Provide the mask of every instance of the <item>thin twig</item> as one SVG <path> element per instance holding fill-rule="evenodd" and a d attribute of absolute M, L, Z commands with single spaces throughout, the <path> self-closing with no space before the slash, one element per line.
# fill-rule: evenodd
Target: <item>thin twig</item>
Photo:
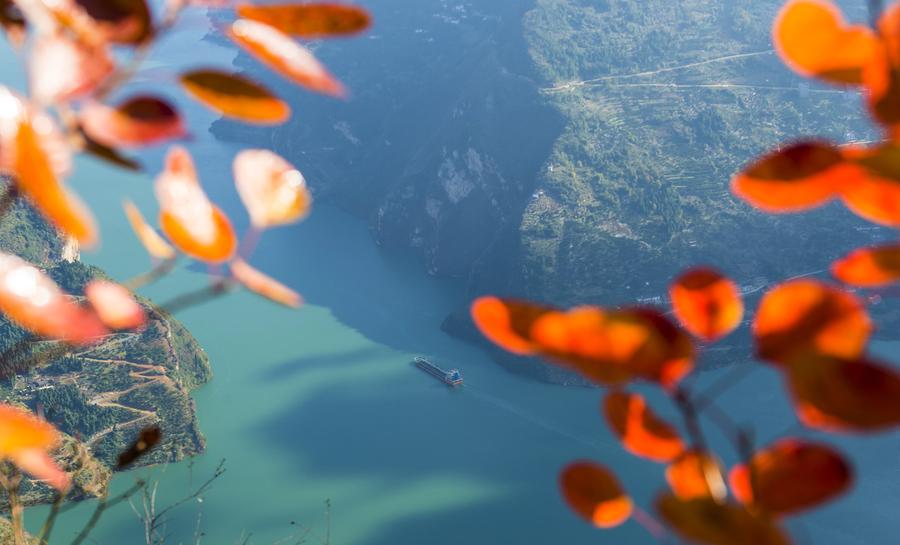
<path fill-rule="evenodd" d="M 55 522 L 59 514 L 65 495 L 61 493 L 57 493 L 56 497 L 53 503 L 50 511 L 38 535 L 38 542 L 42 545 L 47 545 L 49 541 Z"/>
<path fill-rule="evenodd" d="M 217 479 L 223 475 L 226 471 L 225 464 L 225 459 L 222 459 L 210 477 L 200 486 L 191 493 L 180 500 L 170 505 L 158 513 L 155 517 L 156 520 L 162 520 L 164 515 L 182 505 L 185 503 L 198 497 L 207 491 Z"/>
<path fill-rule="evenodd" d="M 121 285 L 130 291 L 135 291 L 152 283 L 155 282 L 172 271 L 177 262 L 177 257 L 164 260 L 160 262 L 148 271 L 134 277 L 121 283 Z"/>
<path fill-rule="evenodd" d="M 257 246 L 261 237 L 262 230 L 252 225 L 245 234 L 239 245 L 237 254 L 243 259 L 248 260 L 253 253 Z"/>
<path fill-rule="evenodd" d="M 748 376 L 752 372 L 757 369 L 757 365 L 753 363 L 743 363 L 729 370 L 722 375 L 709 386 L 699 394 L 694 396 L 694 406 L 697 412 L 702 412 L 707 404 L 712 402 L 726 391 L 739 383 Z"/>
<path fill-rule="evenodd" d="M 741 460 L 748 472 L 750 489 L 752 498 L 759 498 L 758 491 L 759 490 L 756 472 L 753 464 L 754 438 L 752 429 L 747 428 L 740 430 L 738 437 L 738 442 Z"/>
<path fill-rule="evenodd" d="M 213 300 L 225 294 L 234 288 L 234 283 L 226 280 L 220 280 L 200 289 L 177 296 L 162 304 L 157 307 L 162 313 L 173 314 L 186 308 Z"/>
<path fill-rule="evenodd" d="M 21 475 L 11 464 L 3 463 L 0 467 L 0 484 L 7 492 L 10 507 L 11 521 L 14 541 L 15 545 L 26 545 L 23 520 L 23 507 L 20 501 L 19 494 L 19 488 L 21 481 Z"/>
<path fill-rule="evenodd" d="M 681 387 L 674 392 L 674 400 L 682 415 L 682 417 L 694 448 L 706 452 L 707 448 L 707 443 L 700 425 L 695 408 L 688 392 Z"/>
<path fill-rule="evenodd" d="M 111 500 L 106 497 L 101 499 L 88 522 L 72 543 L 71 545 L 79 545 L 83 543 L 100 519 L 104 511 L 128 499 L 134 494 L 146 486 L 146 482 L 142 480 L 138 480 L 133 486 L 118 496 Z"/>

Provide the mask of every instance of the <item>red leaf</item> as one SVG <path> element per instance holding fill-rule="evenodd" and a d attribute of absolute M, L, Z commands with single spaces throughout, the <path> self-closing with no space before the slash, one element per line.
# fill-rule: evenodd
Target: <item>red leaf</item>
<path fill-rule="evenodd" d="M 847 432 L 867 432 L 884 430 L 900 425 L 900 376 L 891 366 L 866 359 L 855 359 L 849 360 L 819 357 L 793 363 L 788 369 L 787 377 L 798 418 L 808 426 L 828 431 Z"/>
<path fill-rule="evenodd" d="M 89 344 L 108 332 L 95 315 L 81 307 L 69 297 L 48 277 L 35 267 L 16 256 L 0 253 L 0 310 L 12 320 L 28 330 L 44 337 L 61 340 L 75 344 Z"/>
<path fill-rule="evenodd" d="M 530 340 L 531 328 L 538 317 L 553 309 L 551 308 L 520 301 L 490 297 L 482 297 L 473 302 L 471 309 L 472 320 L 485 337 L 505 350 L 522 355 L 535 354 L 539 348 Z"/>
<path fill-rule="evenodd" d="M 845 184 L 842 188 L 843 201 L 849 209 L 864 219 L 880 224 L 893 227 L 900 227 L 900 147 L 892 143 L 888 143 L 870 149 L 850 148 L 844 151 L 845 155 L 861 169 L 858 176 L 854 176 L 851 183 Z"/>
<path fill-rule="evenodd" d="M 751 462 L 752 476 L 746 464 L 741 464 L 733 468 L 729 477 L 731 487 L 737 499 L 742 503 L 755 505 L 768 512 L 783 515 L 793 514 L 822 504 L 840 495 L 850 487 L 853 479 L 851 467 L 839 453 L 825 445 L 810 443 L 800 439 L 784 439 L 754 455 Z"/>
<path fill-rule="evenodd" d="M 179 114 L 165 101 L 152 96 L 136 96 L 114 108 L 98 103 L 92 103 L 84 107 L 81 112 L 81 127 L 95 141 L 110 147 L 120 146 L 133 147 L 148 145 L 171 139 L 181 138 L 187 134 Z"/>
<path fill-rule="evenodd" d="M 674 311 L 682 326 L 696 336 L 709 341 L 714 341 L 729 333 L 739 325 L 743 314 L 743 305 L 738 287 L 734 282 L 712 269 L 700 267 L 692 269 L 681 275 L 670 287 L 670 294 Z"/>
<path fill-rule="evenodd" d="M 288 79 L 313 91 L 340 97 L 345 96 L 346 91 L 339 81 L 333 77 L 308 49 L 295 42 L 279 30 L 266 24 L 250 20 L 239 19 L 232 24 L 228 34 L 235 42 L 261 61 Z"/>
<path fill-rule="evenodd" d="M 752 513 L 741 505 L 730 503 L 720 503 L 710 498 L 701 498 L 686 500 L 670 495 L 664 495 L 657 500 L 656 505 L 661 517 L 678 535 L 687 540 L 706 545 L 789 545 L 790 541 L 779 527 L 770 518 Z"/>
<path fill-rule="evenodd" d="M 684 449 L 684 445 L 676 429 L 666 422 L 659 419 L 647 405 L 643 397 L 637 394 L 614 391 L 606 395 L 603 406 L 605 417 L 613 432 L 622 442 L 625 449 L 632 453 L 655 461 L 666 462 L 676 458 Z"/>
<path fill-rule="evenodd" d="M 38 102 L 51 103 L 85 97 L 94 91 L 104 79 L 112 73 L 114 65 L 106 50 L 101 46 L 93 46 L 58 35 L 46 35 L 39 38 L 35 44 L 29 58 L 29 77 L 31 92 Z"/>
<path fill-rule="evenodd" d="M 209 201 L 198 180 L 192 159 L 186 150 L 176 146 L 168 153 L 165 171 L 156 179 L 155 186 L 156 194 L 161 207 L 160 224 L 163 231 L 175 246 L 183 252 L 199 260 L 212 263 L 220 263 L 228 260 L 234 255 L 237 245 L 236 237 L 230 222 L 223 212 Z"/>
<path fill-rule="evenodd" d="M 144 247 L 151 256 L 156 259 L 165 260 L 173 259 L 176 255 L 175 250 L 147 223 L 137 207 L 129 201 L 126 201 L 123 206 L 130 224 L 133 230 Z"/>
<path fill-rule="evenodd" d="M 592 524 L 600 528 L 610 528 L 620 525 L 630 517 L 633 507 L 631 500 L 623 491 L 614 475 L 607 468 L 592 462 L 582 461 L 570 464 L 563 471 L 560 477 L 560 485 L 563 497 L 573 511 Z"/>
<path fill-rule="evenodd" d="M 182 75 L 181 82 L 186 91 L 193 97 L 215 111 L 227 117 L 235 118 L 245 122 L 263 124 L 278 124 L 286 122 L 291 113 L 290 107 L 264 87 L 245 78 L 213 70 L 195 70 Z"/>
<path fill-rule="evenodd" d="M 237 259 L 231 263 L 231 270 L 234 278 L 249 290 L 270 300 L 292 308 L 299 308 L 302 304 L 302 298 L 298 293 L 254 268 L 241 259 Z"/>
<path fill-rule="evenodd" d="M 488 338 L 505 349 L 520 354 L 540 354 L 576 371 L 599 384 L 619 384 L 635 378 L 658 382 L 667 387 L 672 387 L 693 368 L 694 347 L 686 335 L 658 312 L 646 309 L 626 309 L 610 311 L 597 307 L 578 307 L 565 312 L 525 302 L 486 297 L 478 300 L 473 304 L 472 313 L 475 323 Z"/>
<path fill-rule="evenodd" d="M 27 119 L 19 123 L 15 141 L 15 179 L 17 186 L 31 201 L 46 218 L 64 233 L 74 238 L 83 246 L 92 247 L 97 243 L 98 235 L 95 223 L 89 211 L 79 199 L 58 182 L 50 160 L 40 142 L 40 134 Z"/>
<path fill-rule="evenodd" d="M 308 214 L 312 203 L 312 198 L 308 190 L 303 175 L 283 158 L 267 150 L 244 150 L 236 156 L 233 165 L 235 183 L 239 194 L 250 216 L 252 224 L 259 229 L 288 224 L 301 220 Z"/>
<path fill-rule="evenodd" d="M 63 494 L 70 487 L 70 477 L 53 460 L 47 453 L 57 447 L 60 441 L 60 436 L 56 429 L 47 422 L 24 410 L 14 406 L 0 403 L 0 429 L 4 430 L 0 443 L 0 457 L 9 459 L 21 469 L 35 478 L 43 481 Z"/>
<path fill-rule="evenodd" d="M 834 276 L 845 283 L 862 287 L 877 287 L 889 285 L 900 280 L 900 244 L 893 244 L 876 247 L 857 249 L 845 257 L 833 263 L 831 269 Z"/>
<path fill-rule="evenodd" d="M 665 473 L 666 479 L 675 495 L 679 498 L 687 500 L 697 498 L 711 498 L 719 502 L 726 497 L 727 492 L 720 463 L 711 454 L 694 449 L 684 452 L 668 466 Z"/>
<path fill-rule="evenodd" d="M 371 25 L 371 18 L 363 8 L 347 4 L 325 3 L 309 3 L 307 4 L 273 4 L 261 5 L 243 4 L 238 6 L 237 12 L 240 17 L 257 21 L 273 26 L 286 33 L 306 38 L 316 38 L 351 35 L 363 31 Z"/>
<path fill-rule="evenodd" d="M 853 295 L 818 281 L 802 279 L 786 282 L 772 289 L 763 297 L 753 323 L 753 334 L 755 338 L 758 356 L 773 363 L 785 365 L 812 358 L 826 356 L 852 359 L 862 355 L 873 327 L 861 301 Z"/>
<path fill-rule="evenodd" d="M 817 207 L 836 197 L 845 185 L 861 175 L 858 167 L 844 159 L 840 151 L 830 143 L 813 141 L 799 142 L 767 154 L 735 176 L 731 183 L 733 193 L 766 212 L 781 213 L 801 211 Z"/>
<path fill-rule="evenodd" d="M 130 291 L 118 284 L 102 280 L 93 280 L 86 285 L 85 292 L 87 299 L 103 323 L 113 329 L 134 329 L 143 325 L 146 321 L 146 315 L 143 309 L 134 298 Z"/>
<path fill-rule="evenodd" d="M 775 21 L 773 28 L 773 43 L 779 55 L 788 66 L 801 75 L 820 78 L 831 83 L 844 84 L 856 84 L 862 82 L 862 68 L 871 60 L 879 45 L 875 34 L 865 25 L 848 25 L 839 10 L 832 2 L 824 0 L 791 0 L 785 4 Z"/>

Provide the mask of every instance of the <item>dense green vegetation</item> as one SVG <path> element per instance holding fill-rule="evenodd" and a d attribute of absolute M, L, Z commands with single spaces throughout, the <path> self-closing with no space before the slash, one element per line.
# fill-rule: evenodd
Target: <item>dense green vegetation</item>
<path fill-rule="evenodd" d="M 25 374 L 4 381 L 0 386 L 0 399 L 28 406 L 41 412 L 68 437 L 75 437 L 85 442 L 96 461 L 86 471 L 79 471 L 75 477 L 90 483 L 88 488 L 101 489 L 109 476 L 109 470 L 117 456 L 143 427 L 157 423 L 164 431 L 164 440 L 140 463 L 151 464 L 177 460 L 201 452 L 205 443 L 198 427 L 190 391 L 211 379 L 211 371 L 207 357 L 190 333 L 175 319 L 154 309 L 148 301 L 143 301 L 150 320 L 142 330 L 114 334 L 99 344 L 73 351 Z M 30 242 L 24 256 L 44 269 L 68 293 L 81 297 L 85 286 L 92 279 L 106 277 L 102 270 L 75 260 L 62 260 L 64 245 L 56 233 L 28 207 L 20 202 L 0 223 L 0 248 L 19 254 L 17 235 L 7 239 L 8 233 L 22 233 Z M 5 349 L 32 338 L 14 324 L 0 317 L 0 348 Z M 28 501 L 45 499 L 46 488 L 31 488 Z M 59 449 L 63 464 L 76 463 L 69 447 Z M 43 351 L 54 343 L 34 340 L 27 350 Z"/>
<path fill-rule="evenodd" d="M 771 51 L 768 29 L 781 1 L 663 2 L 540 0 L 524 19 L 530 54 L 542 75 L 544 96 L 568 121 L 546 162 L 538 186 L 541 195 L 529 205 L 522 219 L 522 274 L 527 295 L 564 304 L 624 302 L 663 294 L 665 284 L 677 270 L 696 262 L 714 262 L 745 284 L 756 278 L 772 279 L 822 268 L 830 254 L 872 234 L 855 230 L 863 224 L 837 208 L 801 217 L 774 218 L 757 213 L 730 196 L 727 180 L 744 162 L 794 134 L 818 134 L 840 140 L 871 137 L 872 131 L 858 119 L 859 98 L 852 94 L 808 85 L 787 71 Z"/>

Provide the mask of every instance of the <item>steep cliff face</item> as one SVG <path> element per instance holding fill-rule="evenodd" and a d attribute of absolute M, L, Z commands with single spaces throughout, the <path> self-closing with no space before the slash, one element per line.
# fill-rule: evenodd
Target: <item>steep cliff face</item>
<path fill-rule="evenodd" d="M 66 355 L 0 384 L 0 399 L 39 410 L 68 437 L 57 454 L 62 465 L 75 473 L 74 497 L 97 495 L 105 489 L 118 454 L 131 443 L 143 427 L 157 424 L 163 431 L 163 440 L 149 455 L 141 459 L 140 464 L 171 462 L 202 452 L 204 445 L 190 392 L 211 378 L 211 369 L 205 353 L 186 329 L 176 320 L 153 309 L 148 301 L 143 304 L 150 320 L 141 331 L 117 333 L 92 346 L 73 350 Z M 0 250 L 21 255 L 43 269 L 69 293 L 81 297 L 85 284 L 91 279 L 105 276 L 101 270 L 77 261 L 77 250 L 67 244 L 29 207 L 19 202 L 0 222 Z M 20 328 L 0 317 L 0 351 L 27 337 Z M 27 488 L 26 501 L 33 503 L 52 499 L 52 492 L 41 484 Z M 75 452 L 71 437 L 78 437 L 88 448 L 86 457 Z M 38 351 L 54 343 L 34 341 L 30 349 Z"/>
<path fill-rule="evenodd" d="M 348 103 L 338 103 L 289 89 L 241 56 L 237 65 L 297 98 L 298 123 L 277 130 L 271 140 L 262 140 L 262 133 L 223 122 L 214 129 L 222 137 L 272 146 L 303 168 L 318 196 L 367 218 L 378 241 L 386 245 L 413 248 L 431 274 L 465 277 L 472 296 L 490 292 L 568 305 L 663 301 L 667 284 L 682 267 L 696 263 L 716 264 L 748 287 L 819 270 L 851 247 L 888 235 L 861 222 L 837 205 L 804 215 L 776 216 L 760 214 L 730 195 L 728 179 L 742 164 L 780 142 L 801 135 L 820 135 L 840 141 L 873 139 L 874 133 L 861 114 L 859 95 L 807 83 L 784 68 L 772 50 L 768 32 L 782 0 L 553 0 L 480 2 L 460 0 L 368 1 L 377 22 L 372 33 L 360 39 L 314 47 L 355 93 Z M 473 332 L 462 300 L 459 313 L 447 322 L 448 329 L 467 336 Z M 864 5 L 845 5 L 852 19 L 865 19 Z"/>
<path fill-rule="evenodd" d="M 295 96 L 296 121 L 275 130 L 243 127 L 227 121 L 218 122 L 213 130 L 218 136 L 247 144 L 268 145 L 293 160 L 303 170 L 317 196 L 367 218 L 378 241 L 385 246 L 413 248 L 431 274 L 465 277 L 486 254 L 499 249 L 501 239 L 517 230 L 540 168 L 562 126 L 562 117 L 542 100 L 521 31 L 521 22 L 528 5 L 520 0 L 498 0 L 490 2 L 461 2 L 445 0 L 400 1 L 376 0 L 364 4 L 373 11 L 376 25 L 368 35 L 348 41 L 330 41 L 314 50 L 353 91 L 347 103 L 310 95 L 284 84 L 241 55 L 237 64 L 290 96 Z"/>

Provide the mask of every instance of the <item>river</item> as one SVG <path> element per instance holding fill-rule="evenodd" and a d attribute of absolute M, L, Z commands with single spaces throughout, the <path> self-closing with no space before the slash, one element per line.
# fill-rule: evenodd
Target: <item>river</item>
<path fill-rule="evenodd" d="M 200 425 L 209 442 L 207 452 L 193 461 L 118 475 L 114 489 L 121 491 L 140 476 L 158 480 L 160 508 L 179 499 L 210 475 L 223 458 L 228 470 L 206 494 L 183 505 L 170 517 L 168 543 L 194 543 L 195 528 L 202 529 L 201 544 L 220 545 L 243 542 L 266 545 L 310 528 L 307 544 L 329 540 L 335 545 L 396 545 L 656 543 L 633 521 L 607 534 L 593 529 L 572 515 L 559 498 L 555 475 L 567 461 L 587 457 L 614 467 L 630 493 L 646 506 L 663 486 L 662 467 L 629 457 L 606 430 L 599 413 L 600 391 L 541 384 L 507 372 L 475 347 L 442 334 L 439 323 L 461 295 L 461 286 L 431 278 L 408 256 L 387 254 L 375 246 L 363 222 L 322 204 L 305 223 L 267 233 L 251 262 L 304 294 L 306 306 L 289 311 L 242 292 L 178 315 L 208 351 L 216 377 L 195 394 Z M 887 544 L 896 532 L 896 506 L 900 504 L 900 442 L 896 435 L 842 441 L 853 447 L 862 478 L 851 495 L 791 524 L 801 544 Z M 129 175 L 89 159 L 80 159 L 71 183 L 99 216 L 103 239 L 101 250 L 82 256 L 120 279 L 139 273 L 150 263 L 129 230 L 120 205 L 129 196 L 152 216 L 152 175 Z M 195 131 L 188 146 L 195 155 L 207 192 L 244 228 L 246 221 L 231 180 L 230 161 L 237 148 L 214 140 L 204 129 L 214 117 L 178 98 Z M 795 427 L 776 374 L 762 367 L 725 396 L 722 404 L 742 420 L 759 425 L 762 440 Z M 110 545 L 142 544 L 142 529 L 130 505 L 123 504 L 106 512 L 91 543 Z M 176 59 L 188 45 L 210 62 L 229 62 L 233 53 L 210 44 L 195 45 L 205 19 L 195 16 L 191 32 L 162 44 L 157 58 Z M 442 366 L 462 368 L 466 386 L 453 391 L 410 365 L 415 354 L 429 354 Z M 159 299 L 203 285 L 203 269 L 187 266 L 144 292 Z M 68 543 L 84 523 L 94 505 L 89 502 L 62 516 L 54 543 Z M 19 82 L 19 72 L 6 49 L 0 55 L 3 81 Z M 161 151 L 152 149 L 144 158 L 151 174 L 159 167 Z M 166 63 L 157 63 L 153 80 L 170 77 Z M 28 517 L 33 527 L 45 510 L 36 508 Z M 705 373 L 698 382 L 709 382 L 725 371 Z M 898 355 L 898 347 L 882 344 L 880 350 Z"/>

